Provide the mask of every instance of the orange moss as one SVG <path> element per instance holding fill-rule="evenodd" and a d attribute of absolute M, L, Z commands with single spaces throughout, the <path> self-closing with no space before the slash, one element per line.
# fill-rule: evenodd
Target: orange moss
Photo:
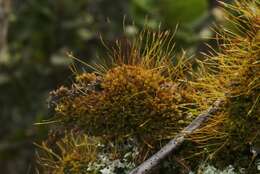
<path fill-rule="evenodd" d="M 97 136 L 104 135 L 102 136 L 117 138 L 118 140 L 125 137 L 132 137 L 139 138 L 145 142 L 150 141 L 154 143 L 154 141 L 172 138 L 176 133 L 190 122 L 192 118 L 188 113 L 188 105 L 192 103 L 192 100 L 186 96 L 188 89 L 175 82 L 170 79 L 164 77 L 156 70 L 145 69 L 141 67 L 128 65 L 121 65 L 110 70 L 102 77 L 92 74 L 83 74 L 78 76 L 77 79 L 81 79 L 79 83 L 74 83 L 72 89 L 67 89 L 67 94 L 64 95 L 63 88 L 53 93 L 57 98 L 61 98 L 55 106 L 56 116 L 65 122 L 70 123 L 73 121 L 89 134 Z M 102 79 L 98 85 L 100 86 L 100 91 L 92 90 L 86 90 L 86 88 L 91 86 L 91 82 L 96 81 L 97 78 Z M 83 82 L 84 77 L 88 79 L 91 77 L 92 81 L 86 80 L 87 84 Z M 79 93 L 79 95 L 72 95 L 72 93 Z M 78 91 L 73 88 L 77 86 Z M 60 92 L 63 96 L 59 96 Z"/>

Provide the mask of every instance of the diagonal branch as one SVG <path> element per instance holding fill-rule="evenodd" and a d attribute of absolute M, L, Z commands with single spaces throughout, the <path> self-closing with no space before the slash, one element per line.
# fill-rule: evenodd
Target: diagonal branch
<path fill-rule="evenodd" d="M 198 116 L 185 128 L 173 139 L 163 147 L 156 153 L 136 168 L 129 173 L 130 174 L 148 174 L 155 170 L 154 169 L 158 167 L 161 162 L 167 157 L 175 150 L 184 142 L 186 136 L 191 134 L 192 133 L 201 126 L 201 124 L 205 122 L 216 113 L 219 109 L 223 101 L 223 100 L 218 99 L 220 100 L 216 100 L 212 106 Z"/>

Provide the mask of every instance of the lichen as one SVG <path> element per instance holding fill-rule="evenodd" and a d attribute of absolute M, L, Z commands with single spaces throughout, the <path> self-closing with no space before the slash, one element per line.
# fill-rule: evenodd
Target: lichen
<path fill-rule="evenodd" d="M 64 137 L 56 142 L 55 145 L 51 145 L 46 142 L 42 143 L 42 145 L 37 145 L 39 146 L 38 155 L 39 153 L 38 162 L 44 174 L 62 174 L 66 173 L 71 174 L 116 174 L 129 173 L 129 171 L 135 167 L 134 159 L 135 160 L 139 152 L 137 148 L 134 145 L 134 143 L 125 144 L 124 149 L 129 152 L 121 154 L 120 155 L 116 148 L 116 145 L 111 142 L 110 145 L 104 145 L 102 139 L 95 137 L 91 137 L 84 134 L 77 134 L 70 132 L 72 133 L 67 133 Z"/>

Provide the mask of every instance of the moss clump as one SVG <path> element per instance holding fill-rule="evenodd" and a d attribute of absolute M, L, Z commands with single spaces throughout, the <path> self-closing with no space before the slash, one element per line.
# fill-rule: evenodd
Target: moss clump
<path fill-rule="evenodd" d="M 156 141 L 171 138 L 192 120 L 192 117 L 188 114 L 188 110 L 182 106 L 188 103 L 192 103 L 191 99 L 187 97 L 187 89 L 172 80 L 161 75 L 158 71 L 151 69 L 145 69 L 141 67 L 130 65 L 123 65 L 111 69 L 105 74 L 101 76 L 85 73 L 76 77 L 77 81 L 70 89 L 61 88 L 53 93 L 53 97 L 61 99 L 55 105 L 56 116 L 66 124 L 74 122 L 91 135 L 98 136 L 104 136 L 108 138 L 115 138 L 119 140 L 122 138 L 134 137 L 144 142 L 148 142 L 152 144 Z M 93 88 L 93 84 L 98 82 L 99 90 Z"/>
<path fill-rule="evenodd" d="M 88 164 L 97 160 L 98 156 L 98 148 L 99 140 L 96 138 L 92 138 L 85 135 L 80 135 L 76 136 L 72 134 L 65 134 L 67 135 L 56 143 L 55 147 L 51 147 L 47 143 L 43 143 L 39 146 L 41 150 L 39 152 L 40 156 L 38 159 L 41 165 L 41 169 L 43 173 L 54 174 L 59 174 L 68 173 L 72 174 L 95 173 L 93 172 L 87 172 Z"/>
<path fill-rule="evenodd" d="M 186 85 L 186 75 L 190 67 L 190 63 L 183 58 L 172 60 L 172 37 L 168 31 L 155 33 L 148 31 L 144 31 L 127 46 L 123 43 L 116 46 L 108 56 L 110 60 L 108 64 L 101 64 L 87 65 L 94 68 L 94 73 L 76 73 L 75 82 L 69 87 L 60 87 L 58 90 L 51 92 L 51 96 L 50 105 L 54 115 L 53 119 L 68 130 L 76 127 L 82 130 L 87 134 L 91 136 L 101 136 L 109 141 L 123 142 L 132 138 L 138 141 L 141 147 L 148 146 L 151 148 L 158 147 L 161 141 L 170 139 L 183 128 L 192 120 L 193 116 L 189 111 L 190 108 L 194 108 L 192 96 L 187 94 L 194 91 Z M 144 158 L 147 157 L 147 153 Z"/>
<path fill-rule="evenodd" d="M 51 145 L 50 142 L 45 142 L 39 145 L 38 155 L 38 162 L 40 165 L 39 171 L 44 174 L 99 174 L 103 173 L 116 174 L 129 173 L 135 166 L 135 161 L 138 155 L 138 149 L 134 146 L 134 142 L 127 144 L 123 147 L 121 147 L 126 153 L 119 152 L 117 145 L 111 142 L 108 144 L 103 144 L 105 141 L 100 138 L 87 136 L 86 134 L 78 133 L 80 132 L 74 133 L 65 133 L 65 136 L 59 140 L 55 143 Z"/>
<path fill-rule="evenodd" d="M 190 113 L 190 109 L 196 110 L 193 98 L 189 94 L 194 92 L 187 84 L 186 75 L 190 67 L 190 63 L 182 58 L 172 61 L 172 56 L 170 47 L 172 39 L 169 32 L 153 33 L 149 31 L 145 31 L 141 36 L 132 41 L 125 53 L 121 53 L 121 45 L 116 45 L 118 46 L 111 55 L 111 60 L 109 64 L 101 64 L 87 65 L 90 67 L 95 67 L 93 73 L 76 73 L 75 82 L 69 87 L 62 87 L 50 93 L 50 100 L 49 105 L 53 115 L 51 122 L 55 124 L 54 140 L 49 137 L 53 145 L 45 146 L 47 151 L 51 149 L 61 157 L 51 160 L 58 166 L 54 173 L 81 173 L 89 173 L 85 168 L 90 168 L 97 172 L 103 170 L 100 166 L 109 166 L 105 170 L 113 171 L 115 173 L 127 173 L 137 164 L 144 161 L 153 152 L 159 149 L 164 142 L 172 138 L 182 129 L 196 116 Z M 97 152 L 94 160 L 85 160 L 84 157 L 77 159 L 69 149 L 65 149 L 66 155 L 60 152 L 60 141 L 63 141 L 64 132 L 76 131 L 86 134 L 91 137 L 100 137 L 106 146 L 102 149 L 96 149 Z M 135 150 L 139 152 L 129 159 L 125 159 L 126 154 Z M 115 167 L 116 160 L 124 161 L 124 167 Z M 45 167 L 44 170 L 51 171 Z M 99 154 L 105 154 L 105 160 L 103 159 L 104 155 Z M 109 147 L 112 143 L 113 147 Z"/>

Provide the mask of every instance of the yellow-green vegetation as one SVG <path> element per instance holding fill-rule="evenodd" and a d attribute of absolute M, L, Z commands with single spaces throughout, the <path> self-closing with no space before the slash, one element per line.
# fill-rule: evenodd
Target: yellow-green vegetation
<path fill-rule="evenodd" d="M 184 73 L 185 69 L 184 62 L 176 62 L 176 67 L 171 61 L 169 52 L 164 52 L 165 47 L 169 47 L 168 39 L 169 31 L 155 34 L 151 33 L 145 37 L 152 37 L 151 43 L 146 43 L 143 52 L 137 47 L 144 42 L 141 40 L 132 41 L 137 45 L 133 45 L 127 58 L 122 55 L 118 55 L 110 69 L 106 69 L 100 66 L 96 68 L 96 73 L 85 73 L 76 75 L 76 82 L 69 88 L 62 87 L 56 91 L 52 92 L 52 98 L 57 99 L 54 104 L 55 118 L 65 124 L 74 124 L 78 126 L 91 136 L 102 136 L 110 140 L 118 139 L 117 141 L 123 140 L 127 138 L 137 138 L 141 144 L 146 144 L 151 147 L 158 144 L 159 141 L 172 138 L 177 133 L 193 119 L 192 115 L 188 113 L 188 108 L 193 107 L 192 100 L 187 94 L 193 91 L 187 87 L 185 83 Z"/>
<path fill-rule="evenodd" d="M 191 122 L 196 115 L 191 113 L 190 109 L 196 110 L 192 96 L 187 94 L 194 92 L 187 84 L 187 76 L 191 67 L 189 61 L 184 59 L 184 55 L 179 58 L 172 61 L 173 56 L 172 51 L 173 46 L 171 33 L 167 31 L 155 33 L 149 31 L 145 31 L 137 38 L 132 40 L 131 44 L 127 45 L 123 42 L 116 45 L 109 53 L 109 63 L 95 64 L 86 66 L 93 68 L 95 72 L 89 73 L 78 73 L 72 65 L 72 69 L 75 74 L 75 82 L 69 87 L 61 87 L 50 94 L 50 107 L 55 117 L 50 121 L 56 123 L 56 131 L 61 132 L 75 130 L 79 130 L 92 137 L 98 137 L 102 138 L 102 143 L 106 145 L 102 150 L 98 150 L 97 156 L 104 155 L 108 157 L 108 159 L 99 158 L 95 160 L 95 165 L 91 165 L 93 161 L 75 160 L 71 158 L 70 163 L 66 162 L 66 167 L 71 166 L 75 166 L 68 172 L 70 173 L 76 170 L 84 173 L 91 173 L 93 167 L 95 171 L 108 170 L 115 173 L 121 170 L 125 172 L 133 168 L 135 164 L 142 162 L 151 154 L 160 148 L 162 144 L 174 137 L 177 133 Z M 58 163 L 62 163 L 61 167 L 56 171 L 64 171 L 65 158 L 60 158 Z M 51 149 L 57 150 L 51 145 L 44 148 L 47 152 L 52 152 Z M 125 156 L 134 151 L 138 152 L 133 154 L 130 161 Z M 109 169 L 97 167 L 102 163 L 106 163 Z M 56 163 L 54 159 L 50 159 L 51 163 Z M 107 146 L 112 143 L 113 148 Z M 87 167 L 90 171 L 84 171 Z M 115 160 L 122 162 L 118 164 Z M 114 158 L 110 158 L 112 153 Z M 61 152 L 56 153 L 63 155 Z"/>
<path fill-rule="evenodd" d="M 171 33 L 167 32 L 154 33 L 145 31 L 138 37 L 130 42 L 117 43 L 116 47 L 108 51 L 109 63 L 86 65 L 94 69 L 94 73 L 79 73 L 75 71 L 75 82 L 69 87 L 61 87 L 51 93 L 50 105 L 54 115 L 53 120 L 62 131 L 79 130 L 91 137 L 100 137 L 104 144 L 113 144 L 115 148 L 105 147 L 106 154 L 114 154 L 115 159 L 122 159 L 129 149 L 124 147 L 130 143 L 138 149 L 139 153 L 134 159 L 133 163 L 141 162 L 148 157 L 149 153 L 159 149 L 164 142 L 172 138 L 193 120 L 199 113 L 212 105 L 214 101 L 220 99 L 224 101 L 224 105 L 218 113 L 190 137 L 193 143 L 203 148 L 202 150 L 191 146 L 184 146 L 183 150 L 192 151 L 193 155 L 206 154 L 208 159 L 215 159 L 216 163 L 223 167 L 230 164 L 238 164 L 242 167 L 255 171 L 255 167 L 251 169 L 253 160 L 250 161 L 250 155 L 243 153 L 251 147 L 259 146 L 260 142 L 260 54 L 260 14 L 258 1 L 238 1 L 233 5 L 225 5 L 225 9 L 229 12 L 227 16 L 236 32 L 225 28 L 215 32 L 219 42 L 219 51 L 214 51 L 213 55 L 208 55 L 200 64 L 198 71 L 192 73 L 191 63 L 182 56 L 173 60 Z M 72 139 L 65 133 L 65 138 L 58 140 L 53 152 L 44 143 L 43 148 L 50 155 L 46 158 L 40 158 L 43 167 L 54 168 L 53 173 L 87 173 L 90 165 L 99 160 L 100 151 L 95 143 L 89 143 L 88 137 L 79 135 Z M 197 165 L 199 161 L 191 161 L 191 166 Z M 81 146 L 81 140 L 88 142 Z"/>
<path fill-rule="evenodd" d="M 202 108 L 206 108 L 216 99 L 221 98 L 225 100 L 225 105 L 221 112 L 215 118 L 210 121 L 192 137 L 198 144 L 204 144 L 207 149 L 213 151 L 210 157 L 216 157 L 218 163 L 227 165 L 234 162 L 238 162 L 241 167 L 251 167 L 250 158 L 249 146 L 256 147 L 260 145 L 260 29 L 260 10 L 258 1 L 236 1 L 235 5 L 230 5 L 224 4 L 227 11 L 227 17 L 235 29 L 236 27 L 236 32 L 232 32 L 227 28 L 222 29 L 216 34 L 220 43 L 220 51 L 208 57 L 202 64 L 200 73 L 193 85 L 197 90 L 197 96 L 193 97 Z"/>
<path fill-rule="evenodd" d="M 73 173 L 78 174 L 89 173 L 87 171 L 89 163 L 96 161 L 98 157 L 98 151 L 99 140 L 95 138 L 88 137 L 87 135 L 77 135 L 77 136 L 72 133 L 68 134 L 67 135 L 56 143 L 55 147 L 49 147 L 48 142 L 43 142 L 41 146 L 38 146 L 43 150 L 39 151 L 40 155 L 38 159 L 42 169 L 43 169 L 43 173 L 54 174 Z M 51 150 L 55 148 L 55 151 Z"/>
<path fill-rule="evenodd" d="M 135 165 L 135 161 L 138 156 L 138 149 L 133 146 L 135 142 L 131 142 L 131 145 L 126 143 L 124 147 L 121 147 L 126 153 L 119 152 L 120 148 L 116 145 L 112 143 L 104 144 L 105 141 L 100 138 L 96 137 L 91 137 L 85 134 L 78 132 L 66 132 L 64 137 L 60 139 L 53 144 L 49 141 L 42 142 L 42 145 L 38 145 L 39 149 L 37 154 L 38 156 L 38 161 L 40 165 L 39 169 L 40 173 L 49 174 L 100 174 L 125 173 L 129 173 Z"/>

